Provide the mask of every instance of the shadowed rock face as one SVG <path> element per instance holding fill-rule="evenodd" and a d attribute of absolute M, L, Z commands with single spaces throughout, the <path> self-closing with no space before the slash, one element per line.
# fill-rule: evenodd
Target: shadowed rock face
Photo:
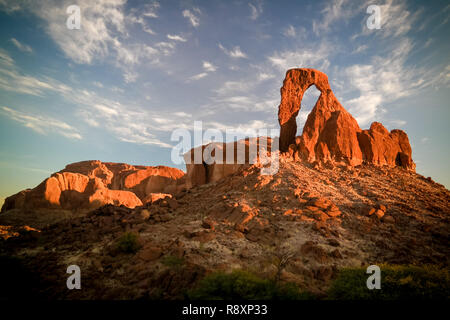
<path fill-rule="evenodd" d="M 315 69 L 292 69 L 287 71 L 281 92 L 281 102 L 279 107 L 278 118 L 280 126 L 280 151 L 288 152 L 299 158 L 310 162 L 317 161 L 333 161 L 344 162 L 352 166 L 360 165 L 363 161 L 380 165 L 401 166 L 408 169 L 415 170 L 415 165 L 411 157 L 411 148 L 406 133 L 400 130 L 392 130 L 390 134 L 380 123 L 373 123 L 369 130 L 361 130 L 356 120 L 342 106 L 334 95 L 330 87 L 327 75 Z M 299 112 L 304 92 L 314 84 L 321 93 L 313 109 L 308 116 L 301 136 L 296 138 L 297 127 L 296 118 Z"/>
<path fill-rule="evenodd" d="M 211 143 L 207 145 L 200 146 L 192 149 L 184 155 L 187 170 L 186 177 L 186 187 L 189 188 L 195 186 L 218 181 L 237 172 L 244 167 L 252 163 L 256 163 L 259 156 L 260 148 L 270 153 L 272 145 L 272 138 L 260 137 L 258 138 L 249 138 L 240 140 L 235 142 L 223 143 Z M 210 164 L 204 157 L 205 154 L 216 160 Z M 196 161 L 195 156 L 197 152 L 199 159 Z"/>

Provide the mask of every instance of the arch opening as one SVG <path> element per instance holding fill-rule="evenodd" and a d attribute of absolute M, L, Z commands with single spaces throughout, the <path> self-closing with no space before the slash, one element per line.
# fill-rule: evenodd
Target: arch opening
<path fill-rule="evenodd" d="M 300 109 L 296 117 L 296 121 L 297 127 L 296 137 L 302 135 L 304 126 L 306 122 L 308 116 L 313 109 L 317 102 L 319 98 L 321 93 L 317 87 L 313 83 L 304 93 L 302 99 L 300 102 Z"/>

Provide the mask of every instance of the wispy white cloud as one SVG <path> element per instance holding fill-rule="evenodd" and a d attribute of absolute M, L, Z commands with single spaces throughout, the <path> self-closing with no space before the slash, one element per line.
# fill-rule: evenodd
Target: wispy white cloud
<path fill-rule="evenodd" d="M 32 48 L 28 45 L 24 44 L 20 42 L 16 39 L 15 38 L 11 38 L 10 41 L 21 51 L 31 53 L 33 52 Z"/>
<path fill-rule="evenodd" d="M 241 51 L 240 47 L 239 46 L 235 46 L 234 48 L 230 50 L 226 49 L 223 45 L 219 43 L 219 48 L 227 55 L 233 58 L 247 58 L 247 55 Z"/>
<path fill-rule="evenodd" d="M 210 72 L 215 72 L 217 68 L 217 67 L 212 64 L 212 63 L 205 61 L 203 61 L 203 67 L 205 71 Z"/>
<path fill-rule="evenodd" d="M 368 46 L 364 44 L 360 45 L 351 53 L 356 54 L 361 53 L 366 51 L 368 48 Z"/>
<path fill-rule="evenodd" d="M 159 2 L 155 1 L 154 2 L 146 4 L 142 10 L 143 12 L 143 16 L 149 18 L 158 18 L 157 10 L 158 10 L 160 6 Z"/>
<path fill-rule="evenodd" d="M 189 78 L 189 80 L 199 80 L 207 76 L 208 74 L 207 72 L 204 72 L 197 74 Z"/>
<path fill-rule="evenodd" d="M 420 22 L 419 16 L 424 12 L 420 9 L 412 12 L 408 9 L 408 3 L 404 0 L 386 0 L 379 4 L 381 15 L 381 31 L 376 34 L 383 38 L 405 36 L 413 27 L 416 23 Z M 365 36 L 372 33 L 364 24 L 362 32 Z"/>
<path fill-rule="evenodd" d="M 275 75 L 274 74 L 264 73 L 266 72 L 262 72 L 260 73 L 259 73 L 258 77 L 260 81 L 263 81 L 269 79 L 275 78 Z"/>
<path fill-rule="evenodd" d="M 390 48 L 391 53 L 384 57 L 374 56 L 371 60 L 371 64 L 355 64 L 346 68 L 343 73 L 349 88 L 355 89 L 360 94 L 355 98 L 343 102 L 349 107 L 349 110 L 362 125 L 367 124 L 383 112 L 382 105 L 416 93 L 425 87 L 430 86 L 436 83 L 436 79 L 431 78 L 429 72 L 423 69 L 414 67 L 406 66 L 405 62 L 409 55 L 413 47 L 412 41 L 407 38 L 403 38 L 403 40 L 397 42 L 394 47 Z"/>
<path fill-rule="evenodd" d="M 244 80 L 240 81 L 227 81 L 219 88 L 215 90 L 214 90 L 217 94 L 222 96 L 226 95 L 235 94 L 241 92 L 243 93 L 249 90 L 253 85 L 252 83 L 247 81 L 248 80 Z"/>
<path fill-rule="evenodd" d="M 81 30 L 69 30 L 66 26 L 67 15 L 65 9 L 74 2 L 70 0 L 48 0 L 44 1 L 20 1 L 20 9 L 30 11 L 45 22 L 45 30 L 51 38 L 68 58 L 79 64 L 110 63 L 122 70 L 125 82 L 132 82 L 136 80 L 139 74 L 138 64 L 143 63 L 157 67 L 161 67 L 163 57 L 170 55 L 174 52 L 175 44 L 166 45 L 150 44 L 135 40 L 138 38 L 129 33 L 136 31 L 130 27 L 135 24 L 141 25 L 143 31 L 153 35 L 157 34 L 148 26 L 148 19 L 158 17 L 157 10 L 160 6 L 158 2 L 153 2 L 142 7 L 127 9 L 127 0 L 103 0 L 99 1 L 81 0 L 76 1 L 82 11 Z M 2 0 L 10 5 L 12 1 Z M 19 44 L 24 48 L 24 44 Z"/>
<path fill-rule="evenodd" d="M 187 18 L 192 25 L 192 26 L 197 27 L 198 27 L 200 23 L 200 18 L 199 20 L 198 14 L 201 14 L 201 12 L 199 8 L 194 8 L 192 11 L 188 9 L 183 10 L 182 14 L 183 16 L 183 17 Z M 197 14 L 197 15 L 195 14 L 196 12 Z"/>
<path fill-rule="evenodd" d="M 161 111 L 152 112 L 138 106 L 127 105 L 120 102 L 100 95 L 93 91 L 71 87 L 50 77 L 36 78 L 22 73 L 16 66 L 13 59 L 4 51 L 0 50 L 0 89 L 43 97 L 49 93 L 59 94 L 69 105 L 74 105 L 78 108 L 74 113 L 87 124 L 93 127 L 105 129 L 111 133 L 119 140 L 132 143 L 152 145 L 157 145 L 163 147 L 169 147 L 169 145 L 158 138 L 156 134 L 149 132 L 169 132 L 177 128 L 188 126 L 182 122 L 187 121 L 188 117 Z M 48 116 L 27 114 L 23 111 L 19 111 L 3 106 L 2 113 L 14 120 L 42 134 L 54 132 L 72 139 L 81 139 L 81 134 L 73 127 L 64 122 L 60 121 Z M 122 89 L 113 87 L 111 91 L 120 92 Z M 158 110 L 162 108 L 154 108 Z"/>
<path fill-rule="evenodd" d="M 176 41 L 185 42 L 188 40 L 179 35 L 174 35 L 168 34 L 167 37 L 168 39 Z"/>
<path fill-rule="evenodd" d="M 207 61 L 203 61 L 202 66 L 204 71 L 188 78 L 187 82 L 199 80 L 206 77 L 209 73 L 215 72 L 217 69 L 218 68 L 211 63 Z"/>
<path fill-rule="evenodd" d="M 295 26 L 290 25 L 285 29 L 283 31 L 283 35 L 285 35 L 287 37 L 296 37 L 296 31 L 294 27 Z"/>
<path fill-rule="evenodd" d="M 0 49 L 0 88 L 4 90 L 37 96 L 43 96 L 44 91 L 62 92 L 70 89 L 63 84 L 51 78 L 45 77 L 38 78 L 20 73 L 13 60 L 6 51 Z"/>
<path fill-rule="evenodd" d="M 99 88 L 104 88 L 104 86 L 101 82 L 95 81 L 94 80 L 93 85 Z"/>
<path fill-rule="evenodd" d="M 346 20 L 358 12 L 351 4 L 353 4 L 348 0 L 333 0 L 326 2 L 325 7 L 321 10 L 322 16 L 319 20 L 313 20 L 313 31 L 317 36 L 322 32 L 326 32 L 330 31 L 332 25 Z"/>
<path fill-rule="evenodd" d="M 263 13 L 262 1 L 256 1 L 256 3 L 249 3 L 250 11 L 251 11 L 250 18 L 250 19 L 255 20 Z"/>
<path fill-rule="evenodd" d="M 48 117 L 40 115 L 34 115 L 12 109 L 8 107 L 2 106 L 1 109 L 3 114 L 11 119 L 20 123 L 26 127 L 31 129 L 40 134 L 45 135 L 49 133 L 55 133 L 63 136 L 67 138 L 74 139 L 78 140 L 83 138 L 77 129 L 64 122 L 51 117 Z"/>
<path fill-rule="evenodd" d="M 129 14 L 125 17 L 125 21 L 128 23 L 134 24 L 133 23 L 141 25 L 142 31 L 152 35 L 156 35 L 156 32 L 148 26 L 147 18 L 158 18 L 157 10 L 159 9 L 160 5 L 157 1 L 150 3 L 143 6 L 144 7 L 139 9 L 137 8 L 132 8 Z"/>
<path fill-rule="evenodd" d="M 275 67 L 283 73 L 292 68 L 315 68 L 324 71 L 330 66 L 329 57 L 330 52 L 332 52 L 327 44 L 323 42 L 317 47 L 311 48 L 307 48 L 303 47 L 296 50 L 287 50 L 273 53 L 268 59 L 271 65 Z"/>

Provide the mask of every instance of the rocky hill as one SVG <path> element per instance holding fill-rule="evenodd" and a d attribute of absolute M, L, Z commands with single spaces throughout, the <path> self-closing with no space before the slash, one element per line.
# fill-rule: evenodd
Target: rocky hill
<path fill-rule="evenodd" d="M 186 154 L 187 172 L 165 167 L 145 167 L 90 161 L 72 164 L 49 178 L 34 189 L 24 191 L 7 199 L 0 215 L 4 241 L 0 241 L 0 255 L 21 259 L 21 266 L 30 272 L 34 280 L 25 284 L 32 294 L 52 298 L 114 299 L 127 298 L 179 298 L 208 273 L 219 270 L 227 272 L 238 269 L 250 270 L 266 278 L 295 283 L 303 289 L 319 296 L 324 294 L 340 268 L 386 263 L 395 264 L 433 264 L 448 268 L 450 253 L 450 191 L 441 185 L 416 173 L 407 134 L 400 130 L 389 131 L 375 121 L 368 130 L 362 130 L 356 121 L 340 104 L 331 90 L 326 75 L 314 69 L 294 69 L 288 71 L 281 91 L 279 152 L 274 148 L 276 140 L 268 138 L 249 139 L 231 143 L 232 150 L 236 151 L 241 144 L 245 152 L 244 163 L 191 163 L 195 149 Z M 303 94 L 312 84 L 322 91 L 317 103 L 309 115 L 301 136 L 296 137 L 296 119 Z M 270 165 L 253 159 L 260 160 L 260 154 L 251 154 L 251 145 L 267 144 L 267 151 L 279 160 L 278 170 L 272 175 L 263 175 L 261 170 Z M 75 264 L 82 268 L 83 290 L 66 290 L 67 266 Z M 48 212 L 40 214 L 38 208 L 54 210 L 86 208 L 85 211 L 49 219 Z M 228 150 L 226 144 L 215 144 L 213 150 Z"/>
<path fill-rule="evenodd" d="M 184 289 L 191 287 L 208 272 L 217 270 L 250 269 L 269 277 L 277 270 L 272 263 L 274 255 L 286 253 L 292 257 L 281 275 L 281 280 L 297 282 L 301 287 L 319 294 L 325 291 L 338 270 L 343 267 L 384 263 L 407 264 L 412 263 L 449 265 L 449 239 L 450 192 L 442 186 L 413 172 L 400 168 L 377 167 L 373 165 L 359 166 L 355 168 L 316 166 L 282 157 L 279 172 L 273 176 L 261 176 L 259 165 L 252 166 L 217 182 L 194 187 L 169 198 L 132 209 L 110 205 L 102 207 L 85 216 L 69 219 L 43 228 L 39 231 L 18 231 L 23 236 L 10 238 L 1 246 L 3 254 L 25 258 L 27 267 L 37 273 L 46 286 L 35 288 L 40 293 L 55 298 L 146 298 L 158 296 L 162 298 L 180 298 Z M 83 271 L 83 290 L 68 291 L 65 287 L 65 270 L 69 264 L 77 264 Z M 135 254 L 118 252 L 116 246 L 118 240 L 126 232 L 139 234 L 139 248 Z M 180 265 L 175 268 L 170 261 L 174 261 Z"/>

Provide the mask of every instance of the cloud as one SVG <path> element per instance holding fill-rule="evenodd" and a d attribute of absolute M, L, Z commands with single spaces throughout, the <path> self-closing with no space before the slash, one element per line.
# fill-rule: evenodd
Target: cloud
<path fill-rule="evenodd" d="M 32 53 L 33 51 L 31 47 L 25 44 L 20 43 L 17 39 L 13 38 L 11 38 L 10 41 L 21 51 L 25 52 Z"/>
<path fill-rule="evenodd" d="M 172 35 L 168 34 L 167 37 L 168 39 L 176 41 L 185 42 L 188 40 L 178 35 Z"/>
<path fill-rule="evenodd" d="M 274 128 L 273 124 L 260 120 L 251 120 L 244 123 L 226 123 L 215 121 L 208 121 L 204 122 L 204 128 L 212 128 L 220 130 L 223 133 L 227 132 L 232 134 L 236 134 L 243 135 L 247 137 L 256 137 L 255 133 L 258 134 L 258 130 L 267 129 L 272 129 Z M 271 134 L 268 131 L 267 134 Z"/>
<path fill-rule="evenodd" d="M 63 84 L 51 78 L 46 77 L 38 78 L 20 73 L 16 66 L 14 61 L 7 52 L 0 49 L 0 88 L 4 90 L 37 96 L 43 96 L 44 91 L 62 92 L 70 89 Z"/>
<path fill-rule="evenodd" d="M 269 79 L 275 78 L 275 75 L 274 74 L 270 74 L 262 72 L 258 75 L 260 81 L 263 81 Z"/>
<path fill-rule="evenodd" d="M 103 84 L 100 82 L 96 81 L 95 80 L 92 84 L 97 87 L 100 88 L 104 88 Z"/>
<path fill-rule="evenodd" d="M 182 13 L 183 17 L 187 18 L 192 25 L 192 26 L 196 27 L 200 26 L 199 25 L 200 20 L 198 16 L 194 14 L 191 10 L 185 9 Z M 200 9 L 196 8 L 194 8 L 193 11 L 194 11 L 198 14 L 202 13 L 201 12 Z"/>
<path fill-rule="evenodd" d="M 2 66 L 2 68 L 10 68 L 14 66 L 14 61 L 9 55 L 7 52 L 1 49 L 0 50 L 0 66 Z"/>
<path fill-rule="evenodd" d="M 223 45 L 219 43 L 219 48 L 227 55 L 233 58 L 247 58 L 247 55 L 241 51 L 240 47 L 239 46 L 235 46 L 232 50 L 229 50 L 222 46 Z"/>
<path fill-rule="evenodd" d="M 215 72 L 217 68 L 212 63 L 205 61 L 203 61 L 203 67 L 205 71 L 210 72 Z"/>
<path fill-rule="evenodd" d="M 423 144 L 424 144 L 428 143 L 430 139 L 428 137 L 425 137 L 421 138 L 420 142 Z"/>
<path fill-rule="evenodd" d="M 198 80 L 203 78 L 207 76 L 208 74 L 207 72 L 203 72 L 201 73 L 200 73 L 189 78 L 189 80 Z"/>
<path fill-rule="evenodd" d="M 157 10 L 159 9 L 160 5 L 158 2 L 153 2 L 143 6 L 143 8 L 133 8 L 130 10 L 130 14 L 125 17 L 125 22 L 131 23 L 140 24 L 143 31 L 147 33 L 153 35 L 157 34 L 148 25 L 146 19 L 149 18 L 158 18 Z"/>
<path fill-rule="evenodd" d="M 78 64 L 111 63 L 123 72 L 124 82 L 135 82 L 139 74 L 138 65 L 143 63 L 156 67 L 162 67 L 162 58 L 174 52 L 175 44 L 166 45 L 148 44 L 138 40 L 140 38 L 130 33 L 135 31 L 131 25 L 140 24 L 143 32 L 153 35 L 157 34 L 147 24 L 148 18 L 157 18 L 158 1 L 136 8 L 128 9 L 126 0 L 101 0 L 97 1 L 83 0 L 76 1 L 82 11 L 81 30 L 69 30 L 66 26 L 67 13 L 65 9 L 74 2 L 70 0 L 47 0 L 45 1 L 21 1 L 19 8 L 31 12 L 44 21 L 45 30 L 65 55 L 69 59 Z M 3 0 L 3 2 L 12 5 L 11 1 Z"/>
<path fill-rule="evenodd" d="M 345 21 L 358 12 L 358 11 L 350 5 L 353 3 L 349 3 L 349 0 L 333 0 L 329 1 L 321 12 L 323 16 L 318 20 L 313 20 L 313 32 L 317 35 L 322 32 L 328 32 L 331 30 L 330 26 L 333 25 L 333 26 L 338 22 Z"/>
<path fill-rule="evenodd" d="M 368 46 L 363 44 L 364 45 L 359 45 L 352 53 L 352 54 L 356 54 L 364 52 L 368 49 Z"/>
<path fill-rule="evenodd" d="M 212 64 L 212 63 L 205 61 L 203 61 L 202 67 L 203 65 L 204 72 L 199 73 L 191 77 L 187 80 L 187 82 L 199 80 L 206 77 L 209 73 L 214 72 L 217 70 L 217 67 Z"/>
<path fill-rule="evenodd" d="M 74 105 L 77 109 L 75 114 L 90 126 L 107 130 L 118 140 L 131 143 L 169 147 L 169 145 L 159 139 L 150 131 L 158 133 L 171 131 L 181 127 L 188 127 L 187 121 L 190 119 L 184 115 L 161 111 L 169 108 L 157 107 L 153 109 L 159 111 L 149 111 L 138 106 L 128 105 L 102 96 L 93 91 L 68 86 L 50 77 L 37 78 L 24 74 L 17 69 L 12 58 L 4 51 L 0 49 L 0 89 L 43 97 L 50 92 L 59 94 L 68 105 Z M 77 130 L 66 123 L 46 116 L 38 115 L 31 115 L 5 107 L 0 112 L 34 130 L 42 134 L 54 132 L 72 139 L 81 139 L 81 135 Z M 119 92 L 123 89 L 114 87 L 110 90 Z"/>
<path fill-rule="evenodd" d="M 400 37 L 405 35 L 412 29 L 414 24 L 419 20 L 419 17 L 423 10 L 416 10 L 413 14 L 408 10 L 406 1 L 400 0 L 395 1 L 391 0 L 386 0 L 384 4 L 380 4 L 381 16 L 381 32 L 377 33 L 383 38 L 392 37 Z M 371 30 L 364 28 L 366 34 L 370 33 Z"/>
<path fill-rule="evenodd" d="M 255 4 L 249 3 L 250 11 L 251 9 L 250 19 L 255 20 L 262 14 L 263 10 L 262 6 L 262 2 L 261 1 L 257 1 Z"/>
<path fill-rule="evenodd" d="M 159 2 L 155 1 L 154 2 L 147 4 L 144 7 L 141 11 L 143 11 L 143 16 L 149 18 L 158 18 L 157 12 L 157 8 L 158 10 L 160 6 Z"/>
<path fill-rule="evenodd" d="M 273 53 L 268 59 L 271 65 L 275 67 L 283 73 L 292 68 L 315 68 L 324 71 L 327 69 L 330 64 L 328 56 L 331 51 L 329 50 L 329 46 L 322 42 L 318 48 L 305 48 L 294 50 L 287 50 Z"/>
<path fill-rule="evenodd" d="M 3 114 L 11 119 L 20 123 L 26 127 L 31 129 L 40 134 L 45 135 L 49 133 L 55 133 L 63 136 L 70 139 L 80 140 L 82 137 L 78 130 L 65 122 L 49 117 L 44 116 L 40 115 L 31 115 L 20 111 L 14 110 L 8 107 L 2 106 L 1 109 Z"/>
<path fill-rule="evenodd" d="M 285 35 L 287 37 L 296 37 L 296 32 L 295 28 L 291 25 L 289 25 L 288 28 L 287 28 L 283 31 L 283 35 Z"/>
<path fill-rule="evenodd" d="M 231 94 L 235 94 L 237 92 L 246 92 L 252 87 L 251 83 L 245 80 L 241 81 L 227 81 L 218 89 L 214 90 L 218 95 L 222 95 L 222 96 Z"/>
<path fill-rule="evenodd" d="M 419 90 L 436 83 L 436 76 L 432 75 L 429 70 L 408 66 L 405 63 L 413 47 L 411 40 L 405 38 L 396 42 L 394 46 L 389 47 L 390 54 L 383 57 L 375 56 L 371 59 L 370 64 L 355 64 L 342 70 L 348 87 L 357 91 L 360 94 L 355 98 L 343 102 L 349 106 L 349 110 L 362 125 L 367 124 L 372 120 L 383 112 L 382 105 L 392 102 L 398 99 L 418 93 Z"/>

